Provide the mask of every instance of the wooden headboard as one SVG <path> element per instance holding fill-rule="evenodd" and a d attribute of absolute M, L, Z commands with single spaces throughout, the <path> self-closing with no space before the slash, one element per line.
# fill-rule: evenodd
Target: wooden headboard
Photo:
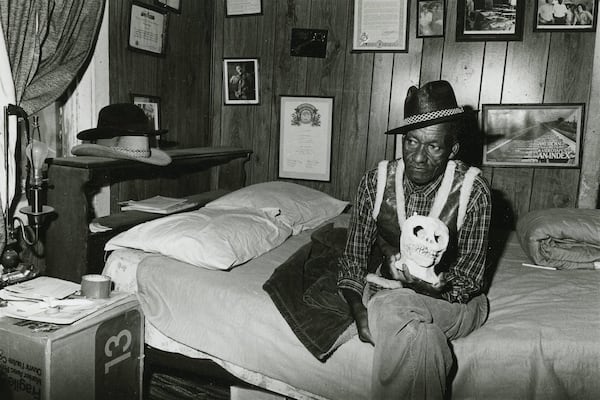
<path fill-rule="evenodd" d="M 207 170 L 214 167 L 227 167 L 227 183 L 223 185 L 216 185 L 216 190 L 211 191 L 200 187 L 192 197 L 202 205 L 230 190 L 245 186 L 245 164 L 253 151 L 247 149 L 228 147 L 203 147 L 198 148 L 164 150 L 172 157 L 172 162 L 167 166 L 158 166 L 130 160 L 85 156 L 57 158 L 49 161 L 48 179 L 49 178 L 48 204 L 55 209 L 54 219 L 49 223 L 46 238 L 46 265 L 44 274 L 80 283 L 82 275 L 101 272 L 104 262 L 103 252 L 104 244 L 113 236 L 139 223 L 155 218 L 157 215 L 135 212 L 116 212 L 97 220 L 92 202 L 94 195 L 99 192 L 101 187 L 139 179 L 147 180 L 178 179 L 194 172 Z M 111 231 L 91 233 L 88 226 L 92 221 L 113 227 Z M 159 193 L 167 196 L 174 193 Z"/>

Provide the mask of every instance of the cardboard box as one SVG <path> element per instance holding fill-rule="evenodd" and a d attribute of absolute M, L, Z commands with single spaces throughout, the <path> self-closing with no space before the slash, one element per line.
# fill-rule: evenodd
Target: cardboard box
<path fill-rule="evenodd" d="M 143 316 L 137 299 L 132 295 L 85 320 L 71 325 L 58 325 L 22 320 L 6 317 L 0 317 L 0 399 L 23 400 L 61 400 L 80 399 L 92 400 L 127 399 L 142 399 L 143 347 L 144 343 Z"/>

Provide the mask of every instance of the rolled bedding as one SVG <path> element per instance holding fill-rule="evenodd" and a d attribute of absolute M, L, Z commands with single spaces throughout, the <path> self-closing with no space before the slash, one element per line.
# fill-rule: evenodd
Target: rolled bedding
<path fill-rule="evenodd" d="M 600 269 L 600 210 L 592 209 L 558 208 L 531 211 L 518 220 L 516 229 L 520 244 L 525 252 L 535 264 L 563 269 Z"/>

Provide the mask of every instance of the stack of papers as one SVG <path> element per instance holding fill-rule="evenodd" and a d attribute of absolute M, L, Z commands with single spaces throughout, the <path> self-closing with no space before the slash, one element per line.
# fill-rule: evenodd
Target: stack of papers
<path fill-rule="evenodd" d="M 190 209 L 198 205 L 184 198 L 173 198 L 158 195 L 147 199 L 136 201 L 132 200 L 122 203 L 121 211 L 135 210 L 152 213 L 165 214 L 169 214 Z"/>
<path fill-rule="evenodd" d="M 0 290 L 0 297 L 5 303 L 0 312 L 0 316 L 7 316 L 20 319 L 58 324 L 70 324 L 83 321 L 88 317 L 92 317 L 98 312 L 102 312 L 112 305 L 127 297 L 128 293 L 112 292 L 109 298 L 103 299 L 89 299 L 75 295 L 80 289 L 80 285 L 69 281 L 48 277 L 39 277 L 28 281 L 14 285 L 8 286 Z"/>

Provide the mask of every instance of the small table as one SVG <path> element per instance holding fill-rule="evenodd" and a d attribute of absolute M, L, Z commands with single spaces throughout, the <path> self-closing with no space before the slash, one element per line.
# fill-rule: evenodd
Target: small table
<path fill-rule="evenodd" d="M 0 316 L 0 395 L 9 394 L 9 398 L 16 400 L 88 399 L 92 400 L 133 399 L 142 399 L 142 381 L 144 334 L 143 315 L 135 295 L 130 295 L 88 317 L 69 325 L 60 325 L 17 319 L 5 316 Z"/>

